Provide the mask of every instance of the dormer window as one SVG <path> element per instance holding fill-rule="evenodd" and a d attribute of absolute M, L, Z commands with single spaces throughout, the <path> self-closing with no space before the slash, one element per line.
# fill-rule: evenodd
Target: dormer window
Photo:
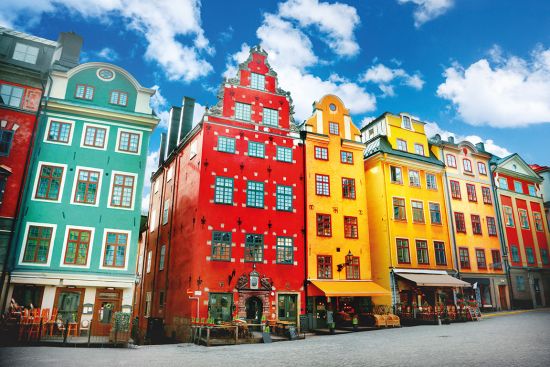
<path fill-rule="evenodd" d="M 16 43 L 15 49 L 13 55 L 13 59 L 16 60 L 21 61 L 32 64 L 36 64 L 37 59 L 39 50 L 39 48 L 23 44 L 24 43 Z"/>
<path fill-rule="evenodd" d="M 414 145 L 416 154 L 424 156 L 424 146 L 421 144 L 415 143 Z"/>
<path fill-rule="evenodd" d="M 403 115 L 402 118 L 402 127 L 406 129 L 412 130 L 412 128 L 411 121 L 409 116 Z"/>
<path fill-rule="evenodd" d="M 128 96 L 129 95 L 125 92 L 119 91 L 112 91 L 110 97 L 110 103 L 113 104 L 121 106 L 127 106 Z"/>
<path fill-rule="evenodd" d="M 406 141 L 401 139 L 397 139 L 396 141 L 397 145 L 397 149 L 403 151 L 407 152 L 407 143 Z"/>
<path fill-rule="evenodd" d="M 260 74 L 255 73 L 251 73 L 251 80 L 250 87 L 254 89 L 263 90 L 265 90 L 265 76 Z"/>
<path fill-rule="evenodd" d="M 94 91 L 95 91 L 93 86 L 85 85 L 81 84 L 77 84 L 76 88 L 75 97 L 75 98 L 87 100 L 93 100 L 94 95 Z"/>

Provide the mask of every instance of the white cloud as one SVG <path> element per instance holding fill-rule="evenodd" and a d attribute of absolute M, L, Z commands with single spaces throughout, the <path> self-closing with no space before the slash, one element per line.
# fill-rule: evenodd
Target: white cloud
<path fill-rule="evenodd" d="M 314 26 L 327 36 L 320 38 L 337 54 L 343 56 L 352 56 L 357 54 L 360 48 L 355 39 L 354 34 L 354 30 L 360 24 L 360 19 L 355 8 L 346 4 L 338 3 L 319 2 L 318 0 L 289 0 L 279 5 L 279 14 L 281 17 L 298 21 L 301 27 L 305 27 Z"/>
<path fill-rule="evenodd" d="M 108 61 L 115 61 L 119 59 L 119 55 L 118 54 L 114 49 L 107 47 L 105 47 L 95 54 L 99 57 L 104 59 Z"/>
<path fill-rule="evenodd" d="M 361 121 L 359 125 L 360 128 L 362 128 L 377 118 L 374 116 L 365 116 Z"/>
<path fill-rule="evenodd" d="M 241 50 L 237 52 L 228 56 L 226 64 L 226 69 L 222 75 L 226 78 L 231 78 L 236 77 L 238 69 L 238 65 L 246 60 L 249 54 L 250 50 L 250 46 L 244 42 L 241 46 Z"/>
<path fill-rule="evenodd" d="M 150 180 L 152 173 L 156 171 L 158 167 L 159 151 L 155 151 L 151 152 L 147 155 L 146 166 L 144 177 L 144 182 L 142 194 L 142 201 L 141 212 L 144 213 L 148 212 L 149 208 L 149 203 L 151 187 L 151 180 Z"/>
<path fill-rule="evenodd" d="M 476 144 L 480 142 L 484 142 L 485 150 L 500 157 L 504 157 L 509 155 L 512 153 L 504 147 L 498 145 L 491 139 L 484 139 L 476 135 L 459 135 L 447 130 L 442 129 L 437 123 L 433 122 L 428 122 L 425 126 L 425 131 L 427 136 L 430 137 L 434 136 L 435 134 L 439 134 L 443 140 L 447 140 L 451 136 L 453 136 L 455 140 L 455 144 L 461 141 L 468 141 L 473 144 Z"/>
<path fill-rule="evenodd" d="M 107 23 L 114 17 L 121 17 L 128 28 L 144 36 L 147 42 L 147 47 L 144 55 L 145 59 L 159 63 L 169 80 L 180 80 L 189 82 L 206 75 L 212 71 L 212 65 L 203 59 L 202 54 L 212 54 L 213 50 L 205 36 L 201 25 L 199 0 L 182 0 L 178 1 L 164 0 L 151 1 L 147 0 L 97 0 L 92 2 L 76 0 L 5 0 L 0 8 L 0 24 L 13 28 L 23 27 L 38 23 L 42 14 L 68 11 L 86 18 L 92 18 Z M 190 37 L 189 44 L 184 45 L 179 41 L 183 37 Z"/>
<path fill-rule="evenodd" d="M 377 84 L 382 92 L 384 97 L 387 96 L 391 97 L 395 95 L 394 86 L 390 84 L 396 80 L 401 84 L 417 90 L 421 90 L 425 82 L 421 77 L 419 73 L 411 74 L 407 73 L 403 68 L 397 68 L 393 69 L 382 64 L 380 63 L 372 66 L 368 69 L 359 77 L 360 81 L 373 83 Z"/>
<path fill-rule="evenodd" d="M 423 24 L 440 16 L 445 13 L 454 6 L 454 0 L 397 0 L 401 4 L 412 3 L 417 6 L 413 14 L 415 22 L 415 27 L 419 27 Z"/>
<path fill-rule="evenodd" d="M 489 125 L 495 127 L 520 127 L 534 124 L 550 122 L 550 50 L 539 46 L 532 52 L 529 60 L 513 56 L 505 57 L 499 48 L 493 47 L 490 56 L 493 62 L 486 59 L 482 59 L 465 68 L 456 63 L 444 71 L 445 82 L 437 88 L 437 96 L 451 101 L 464 121 L 473 125 Z"/>

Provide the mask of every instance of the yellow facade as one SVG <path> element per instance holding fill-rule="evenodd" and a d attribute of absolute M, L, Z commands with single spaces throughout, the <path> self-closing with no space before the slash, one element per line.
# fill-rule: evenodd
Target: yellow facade
<path fill-rule="evenodd" d="M 361 142 L 359 131 L 352 122 L 347 109 L 337 96 L 327 95 L 314 105 L 314 114 L 306 121 L 304 129 L 305 143 L 307 235 L 308 280 L 324 279 L 345 280 L 349 278 L 346 266 L 341 266 L 342 270 L 338 272 L 338 265 L 346 264 L 346 256 L 350 253 L 359 259 L 359 280 L 371 280 L 371 264 L 367 215 L 366 190 L 363 166 L 363 154 L 364 146 Z M 322 236 L 318 235 L 317 214 L 330 216 L 331 228 L 330 235 Z M 319 278 L 317 256 L 330 256 L 332 260 L 330 266 L 330 279 L 326 273 Z M 346 198 L 344 194 L 343 179 L 354 179 L 354 198 Z M 317 192 L 316 180 L 318 176 L 327 177 L 330 182 L 328 196 L 324 185 Z M 356 218 L 357 228 L 355 233 L 348 224 L 347 236 L 344 223 L 345 217 Z M 342 162 L 342 152 L 351 153 L 352 161 Z"/>
<path fill-rule="evenodd" d="M 363 138 L 366 142 L 365 163 L 365 173 L 371 248 L 373 281 L 390 290 L 391 278 L 390 269 L 415 269 L 452 271 L 453 267 L 453 255 L 447 220 L 443 178 L 444 170 L 443 163 L 439 161 L 431 154 L 424 128 L 424 123 L 414 120 L 406 115 L 395 115 L 386 113 L 367 125 L 363 130 Z M 405 256 L 406 245 L 398 256 L 398 240 L 401 245 L 408 244 L 408 256 Z M 439 215 L 434 209 L 433 218 L 430 209 L 430 203 L 439 207 Z M 435 251 L 436 242 L 440 250 L 438 260 Z M 417 250 L 425 244 L 427 248 L 427 258 L 425 249 Z M 384 303 L 390 304 L 392 300 L 388 296 Z M 444 249 L 444 262 L 441 256 L 441 249 Z M 417 209 L 413 212 L 413 202 Z M 428 175 L 430 184 L 428 189 Z M 396 202 L 398 208 L 393 207 Z"/>

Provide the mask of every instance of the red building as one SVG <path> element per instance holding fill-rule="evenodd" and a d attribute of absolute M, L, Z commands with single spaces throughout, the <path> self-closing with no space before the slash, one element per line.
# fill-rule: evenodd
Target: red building
<path fill-rule="evenodd" d="M 498 200 L 500 222 L 503 233 L 507 255 L 504 259 L 508 264 L 512 292 L 511 297 L 514 307 L 538 307 L 550 305 L 550 271 L 549 250 L 550 236 L 547 223 L 544 219 L 544 204 L 541 192 L 542 178 L 517 154 L 513 154 L 503 159 L 493 158 L 491 164 Z"/>
<path fill-rule="evenodd" d="M 302 292 L 305 275 L 304 251 L 303 172 L 303 156 L 302 145 L 292 118 L 292 102 L 290 94 L 278 88 L 277 75 L 266 61 L 267 55 L 259 46 L 251 50 L 248 60 L 240 65 L 237 78 L 225 80 L 220 89 L 218 103 L 207 111 L 199 124 L 191 129 L 194 101 L 186 97 L 182 108 L 174 107 L 171 111 L 171 122 L 167 137 L 162 141 L 160 167 L 153 175 L 142 294 L 141 328 L 146 328 L 147 320 L 162 319 L 165 335 L 181 340 L 186 337 L 192 317 L 216 322 L 240 318 L 254 324 L 267 320 L 298 322 L 300 314 L 304 313 L 305 303 Z"/>

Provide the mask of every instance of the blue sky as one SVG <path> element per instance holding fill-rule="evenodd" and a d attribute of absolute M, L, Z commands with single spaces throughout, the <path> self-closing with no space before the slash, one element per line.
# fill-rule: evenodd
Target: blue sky
<path fill-rule="evenodd" d="M 359 126 L 386 111 L 411 113 L 427 123 L 428 132 L 486 142 L 486 148 L 501 156 L 516 151 L 529 162 L 550 165 L 550 1 L 530 0 L 387 0 L 339 1 L 303 0 L 269 1 L 117 0 L 5 0 L 0 11 L 0 24 L 54 40 L 61 31 L 74 31 L 84 37 L 83 60 L 113 62 L 128 70 L 145 86 L 159 88 L 153 106 L 165 122 L 169 106 L 179 104 L 184 95 L 195 97 L 200 107 L 216 103 L 215 93 L 224 75 L 231 76 L 251 45 L 260 44 L 269 52 L 271 64 L 279 74 L 280 87 L 291 91 L 298 121 L 306 119 L 311 111 L 311 103 L 327 93 L 338 94 L 350 109 L 354 122 Z M 162 125 L 155 133 L 151 142 L 150 167 L 154 164 Z"/>

